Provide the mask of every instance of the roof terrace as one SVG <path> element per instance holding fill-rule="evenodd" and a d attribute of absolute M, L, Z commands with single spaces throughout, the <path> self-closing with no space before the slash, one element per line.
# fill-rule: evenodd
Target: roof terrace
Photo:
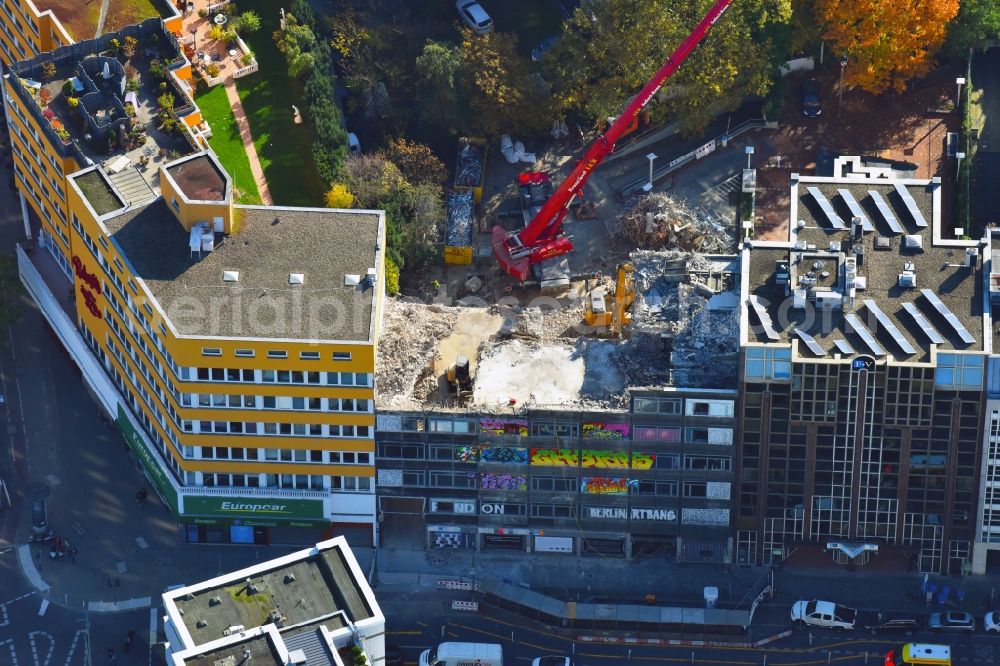
<path fill-rule="evenodd" d="M 123 192 L 133 189 L 130 204 L 150 200 L 159 192 L 157 165 L 195 151 L 196 145 L 182 118 L 196 110 L 185 89 L 171 71 L 186 62 L 175 38 L 164 28 L 158 18 L 97 39 L 80 42 L 11 66 L 13 89 L 33 113 L 52 143 L 66 155 L 73 156 L 82 167 L 97 163 L 109 174 Z M 134 55 L 127 59 L 113 47 L 112 39 L 122 45 L 128 36 L 138 40 Z M 119 182 L 130 178 L 147 187 L 126 187 Z M 47 76 L 47 62 L 55 65 L 55 75 Z"/>
<path fill-rule="evenodd" d="M 30 0 L 39 13 L 51 10 L 71 38 L 77 41 L 93 38 L 97 32 L 101 11 L 100 3 L 90 3 L 79 0 Z M 177 13 L 168 0 L 108 0 L 103 27 L 104 32 L 113 32 L 132 24 L 151 18 L 169 18 Z"/>

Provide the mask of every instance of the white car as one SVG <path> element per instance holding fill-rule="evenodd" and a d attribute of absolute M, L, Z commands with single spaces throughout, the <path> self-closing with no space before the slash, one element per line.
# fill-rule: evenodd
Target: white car
<path fill-rule="evenodd" d="M 456 9 L 463 21 L 478 34 L 485 34 L 493 31 L 493 23 L 492 19 L 481 5 L 474 0 L 456 0 Z"/>
<path fill-rule="evenodd" d="M 985 614 L 983 620 L 983 628 L 988 632 L 1000 632 L 1000 611 L 990 611 Z"/>
<path fill-rule="evenodd" d="M 532 666 L 572 666 L 572 663 L 569 657 L 559 656 L 546 656 L 542 657 L 536 658 L 532 661 Z"/>
<path fill-rule="evenodd" d="M 802 600 L 795 603 L 791 609 L 790 616 L 792 623 L 804 624 L 812 626 L 845 630 L 854 628 L 857 617 L 857 610 L 833 602 L 816 600 L 806 601 Z"/>

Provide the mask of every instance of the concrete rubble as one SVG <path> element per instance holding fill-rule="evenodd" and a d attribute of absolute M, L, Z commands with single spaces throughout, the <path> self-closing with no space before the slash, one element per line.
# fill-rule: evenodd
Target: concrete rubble
<path fill-rule="evenodd" d="M 674 249 L 706 253 L 724 253 L 733 251 L 735 241 L 733 229 L 714 220 L 665 193 L 657 192 L 651 194 L 632 197 L 626 204 L 625 210 L 615 218 L 614 234 L 637 248 L 652 250 Z"/>

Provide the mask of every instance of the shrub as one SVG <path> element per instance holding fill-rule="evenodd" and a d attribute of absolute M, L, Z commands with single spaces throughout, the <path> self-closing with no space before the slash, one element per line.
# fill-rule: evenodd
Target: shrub
<path fill-rule="evenodd" d="M 386 292 L 390 295 L 395 295 L 400 292 L 399 283 L 400 272 L 399 268 L 393 260 L 386 258 L 385 264 L 386 282 Z"/>
<path fill-rule="evenodd" d="M 42 75 L 44 79 L 52 79 L 56 74 L 56 67 L 54 62 L 50 61 L 46 61 L 41 68 Z"/>
<path fill-rule="evenodd" d="M 220 67 L 215 63 L 210 63 L 205 67 L 205 71 L 210 77 L 214 78 L 220 74 Z"/>
<path fill-rule="evenodd" d="M 135 53 L 139 41 L 133 36 L 125 36 L 122 51 L 127 59 L 132 57 Z"/>
<path fill-rule="evenodd" d="M 60 128 L 56 130 L 57 136 L 63 141 L 67 141 L 70 139 L 70 135 L 68 131 L 64 128 Z"/>
<path fill-rule="evenodd" d="M 68 96 L 73 94 L 73 86 L 72 81 L 68 80 L 63 83 L 62 90 L 63 94 Z"/>
<path fill-rule="evenodd" d="M 251 65 L 254 61 L 255 55 L 251 52 L 247 52 L 242 55 L 241 62 L 244 67 Z"/>
<path fill-rule="evenodd" d="M 346 185 L 339 183 L 333 183 L 326 194 L 325 203 L 328 208 L 340 208 L 347 209 L 352 207 L 355 201 L 355 198 Z"/>
<path fill-rule="evenodd" d="M 51 99 L 51 92 L 47 89 L 41 88 L 38 93 L 39 101 L 42 107 L 43 106 L 47 105 Z"/>
<path fill-rule="evenodd" d="M 154 80 L 159 81 L 165 80 L 167 77 L 166 71 L 158 59 L 151 59 L 149 67 L 149 71 L 150 75 Z"/>
<path fill-rule="evenodd" d="M 121 41 L 116 38 L 111 39 L 109 44 L 111 50 L 115 51 L 116 53 L 121 51 L 122 47 Z"/>
<path fill-rule="evenodd" d="M 64 129 L 64 126 L 61 120 L 57 118 L 50 119 L 50 123 L 53 129 L 58 133 L 59 130 Z"/>
<path fill-rule="evenodd" d="M 217 25 L 213 25 L 210 29 L 208 35 L 211 40 L 217 41 L 222 39 L 226 31 L 222 26 Z"/>
<path fill-rule="evenodd" d="M 198 10 L 198 16 L 202 18 L 207 18 L 208 16 L 208 12 L 207 8 L 203 8 Z"/>
<path fill-rule="evenodd" d="M 251 34 L 258 31 L 260 28 L 260 18 L 257 13 L 251 10 L 247 10 L 240 14 L 237 23 L 237 29 L 244 34 Z"/>
<path fill-rule="evenodd" d="M 48 108 L 47 108 L 43 110 L 43 117 L 47 119 L 48 120 L 52 121 L 55 117 L 54 111 Z"/>
<path fill-rule="evenodd" d="M 140 86 L 138 78 L 128 78 L 126 84 L 126 91 L 138 91 Z"/>
<path fill-rule="evenodd" d="M 79 99 L 75 97 L 70 97 L 66 100 L 70 109 L 74 109 L 78 107 L 79 103 Z"/>
<path fill-rule="evenodd" d="M 166 92 L 158 97 L 157 100 L 158 105 L 165 111 L 170 111 L 174 108 L 175 100 L 173 93 Z"/>

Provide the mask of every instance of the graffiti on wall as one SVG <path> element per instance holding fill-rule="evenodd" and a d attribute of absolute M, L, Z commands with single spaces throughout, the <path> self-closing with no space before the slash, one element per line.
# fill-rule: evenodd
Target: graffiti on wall
<path fill-rule="evenodd" d="M 539 448 L 531 450 L 531 465 L 566 466 L 602 469 L 626 469 L 630 467 L 628 451 L 614 451 L 585 449 L 578 451 L 574 449 L 546 449 Z M 635 452 L 631 454 L 631 469 L 647 470 L 652 468 L 655 462 L 655 455 Z"/>
<path fill-rule="evenodd" d="M 617 424 L 598 422 L 586 422 L 582 424 L 582 434 L 583 438 L 591 439 L 618 440 L 627 439 L 630 432 L 630 428 L 628 424 Z"/>
<path fill-rule="evenodd" d="M 485 462 L 512 464 L 528 464 L 528 449 L 521 447 L 495 446 L 488 445 L 480 447 L 480 461 Z"/>
<path fill-rule="evenodd" d="M 581 477 L 581 493 L 593 495 L 624 495 L 629 493 L 629 489 L 634 486 L 638 487 L 638 481 L 631 481 L 627 478 L 621 477 Z"/>
<path fill-rule="evenodd" d="M 480 418 L 480 432 L 488 434 L 505 435 L 528 436 L 528 422 L 523 419 L 493 418 Z"/>
<path fill-rule="evenodd" d="M 525 476 L 509 474 L 498 474 L 490 472 L 483 472 L 480 474 L 481 484 L 481 489 L 489 490 L 525 491 L 528 489 L 527 480 Z"/>
<path fill-rule="evenodd" d="M 479 461 L 480 451 L 478 446 L 459 446 L 454 449 L 455 453 L 455 461 L 460 462 L 473 463 Z"/>

